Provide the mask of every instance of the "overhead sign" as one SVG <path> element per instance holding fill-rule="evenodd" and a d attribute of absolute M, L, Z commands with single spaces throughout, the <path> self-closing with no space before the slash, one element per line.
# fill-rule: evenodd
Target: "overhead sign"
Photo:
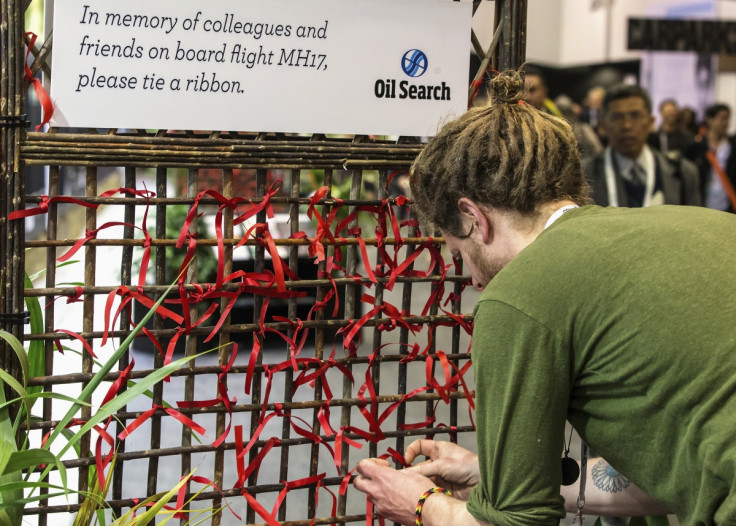
<path fill-rule="evenodd" d="M 705 54 L 709 53 L 722 54 L 736 54 L 736 21 L 725 21 L 643 18 L 628 18 L 628 49 L 633 50 L 668 51 L 691 51 Z"/>
<path fill-rule="evenodd" d="M 449 119 L 459 115 L 466 110 L 472 3 L 443 0 L 233 0 L 129 0 L 120 3 L 97 0 L 56 0 L 54 9 L 51 95 L 55 108 L 51 125 L 80 127 L 256 131 L 351 134 L 432 135 Z"/>

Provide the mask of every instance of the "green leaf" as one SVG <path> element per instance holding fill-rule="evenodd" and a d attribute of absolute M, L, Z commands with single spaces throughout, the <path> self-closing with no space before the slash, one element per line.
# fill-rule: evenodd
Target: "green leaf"
<path fill-rule="evenodd" d="M 5 475 L 11 473 L 16 472 L 50 462 L 56 462 L 56 457 L 50 451 L 35 449 L 29 449 L 31 450 L 15 451 L 11 452 L 6 462 L 0 475 Z"/>
<path fill-rule="evenodd" d="M 152 400 L 154 399 L 154 394 L 152 390 L 149 389 L 145 391 L 142 394 Z M 174 408 L 171 404 L 164 400 L 162 400 L 161 403 L 162 407 L 167 408 Z M 130 388 L 135 385 L 136 385 L 136 382 L 130 379 L 127 383 L 127 387 Z"/>
<path fill-rule="evenodd" d="M 61 393 L 49 392 L 39 392 L 41 393 L 27 394 L 25 398 L 32 399 L 41 398 L 54 399 L 71 403 L 80 403 L 80 401 L 76 398 L 65 395 Z M 0 403 L 0 409 L 4 408 L 23 401 L 24 397 L 23 396 Z M 31 416 L 31 421 L 42 421 L 37 417 Z M 92 406 L 88 403 L 83 403 L 84 406 Z M 2 376 L 1 371 L 0 376 Z"/>
<path fill-rule="evenodd" d="M 25 390 L 21 384 L 4 370 L 0 370 L 0 436 L 6 440 L 15 442 L 17 433 L 17 427 L 23 419 L 28 424 L 30 424 L 30 404 Z M 4 385 L 6 384 L 19 393 L 24 409 L 15 421 L 11 422 L 4 394 Z"/>
<path fill-rule="evenodd" d="M 221 506 L 217 511 L 205 510 L 199 514 L 201 515 L 205 512 L 212 511 L 208 514 L 200 518 L 199 515 L 194 518 L 200 519 L 195 522 L 191 521 L 188 524 L 188 526 L 197 526 L 204 523 L 209 521 L 213 517 L 224 510 L 226 508 Z"/>
<path fill-rule="evenodd" d="M 44 268 L 33 274 L 29 278 L 32 282 L 46 274 L 47 270 L 48 269 Z M 79 263 L 79 260 L 70 260 L 60 263 L 57 262 L 56 267 L 57 269 L 66 266 L 74 264 Z"/>
<path fill-rule="evenodd" d="M 187 524 L 191 524 L 192 520 L 199 517 L 209 512 L 208 518 L 210 518 L 223 510 L 226 506 L 223 506 L 216 511 L 214 508 L 190 509 L 183 511 L 188 515 L 189 521 Z M 190 504 L 202 493 L 212 485 L 212 483 L 208 483 L 202 487 L 185 502 L 182 504 L 182 509 Z M 170 520 L 174 518 L 175 513 L 171 513 L 159 523 L 162 526 Z M 193 471 L 189 475 L 191 478 Z M 201 522 L 207 519 L 203 519 Z"/>
<path fill-rule="evenodd" d="M 82 357 L 85 353 L 80 351 L 76 349 L 70 348 L 63 346 L 62 349 L 66 352 L 75 354 Z M 154 399 L 154 394 L 152 390 L 148 389 L 142 394 L 152 400 Z M 165 400 L 161 400 L 160 404 L 165 408 L 173 408 L 174 406 Z M 103 363 L 93 359 L 93 363 L 98 367 L 102 367 L 104 365 Z M 136 382 L 132 380 L 128 380 L 127 386 L 131 386 L 136 384 Z M 70 399 L 73 404 L 77 399 Z"/>
<path fill-rule="evenodd" d="M 62 471 L 64 467 L 54 454 L 47 450 L 39 449 L 29 449 L 31 450 L 18 451 L 12 452 L 1 474 L 3 475 L 14 472 L 36 467 L 41 464 L 53 463 L 61 466 Z"/>
<path fill-rule="evenodd" d="M 29 313 L 31 334 L 39 334 L 44 332 L 43 319 L 43 311 L 38 297 L 25 297 L 25 301 L 26 307 Z M 45 359 L 44 342 L 41 340 L 32 340 L 29 344 L 29 359 L 31 359 L 31 364 L 35 371 L 32 370 L 31 376 L 40 376 L 45 374 L 45 369 L 38 366 L 44 365 Z M 33 288 L 33 284 L 28 274 L 25 274 L 25 280 L 24 285 L 27 290 Z M 33 358 L 40 358 L 40 363 L 34 364 Z"/>
<path fill-rule="evenodd" d="M 24 400 L 23 402 L 26 413 L 23 417 L 27 418 L 30 414 L 30 405 L 25 388 L 25 383 L 28 376 L 28 371 L 29 367 L 27 355 L 19 340 L 13 335 L 3 330 L 0 330 L 0 337 L 7 342 L 17 355 L 22 371 L 23 378 L 22 379 L 23 385 L 8 373 L 4 370 L 0 370 L 0 391 L 4 382 L 18 393 Z M 5 403 L 4 393 L 0 398 L 0 403 Z M 4 437 L 7 430 L 0 430 L 0 435 Z M 6 418 L 0 415 L 1 420 Z"/>
<path fill-rule="evenodd" d="M 104 380 L 108 373 L 115 367 L 134 339 L 153 315 L 155 311 L 163 302 L 167 295 L 177 282 L 175 282 L 170 285 L 140 322 L 105 363 L 85 387 L 79 397 L 80 401 L 85 402 L 89 401 L 92 395 L 98 387 Z M 80 407 L 75 403 L 59 422 L 48 438 L 44 447 L 49 448 L 61 432 L 74 417 L 78 412 Z M 148 387 L 152 384 L 143 383 Z M 82 435 L 74 435 L 80 437 Z"/>
<path fill-rule="evenodd" d="M 49 494 L 38 495 L 34 497 L 20 498 L 11 502 L 0 504 L 0 509 L 12 509 L 15 507 L 21 507 L 20 512 L 21 517 L 22 515 L 22 507 L 30 503 L 37 502 L 53 498 L 67 496 L 67 498 L 69 494 L 68 490 L 66 490 L 61 492 Z M 19 521 L 15 524 L 21 524 L 22 521 Z"/>
<path fill-rule="evenodd" d="M 0 330 L 0 337 L 6 341 L 14 351 L 18 359 L 22 369 L 23 385 L 27 381 L 29 369 L 29 363 L 27 354 L 20 341 L 13 335 L 3 330 Z"/>
<path fill-rule="evenodd" d="M 154 371 L 139 381 L 136 385 L 117 396 L 113 398 L 96 412 L 75 434 L 71 441 L 60 450 L 59 455 L 63 455 L 68 449 L 71 443 L 79 440 L 86 433 L 97 424 L 105 420 L 110 416 L 114 415 L 119 409 L 129 404 L 148 389 L 151 386 L 161 381 L 182 366 L 196 357 L 213 351 L 209 350 L 197 355 L 187 356 L 173 362 L 166 366 Z"/>
<path fill-rule="evenodd" d="M 23 506 L 18 502 L 23 496 L 23 491 L 18 489 L 0 491 L 0 526 L 7 523 L 13 526 L 21 523 L 23 512 Z M 1 445 L 4 451 L 3 470 L 4 472 L 13 455 L 17 450 L 15 431 L 9 417 L 8 409 L 4 407 L 0 411 L 0 436 L 3 440 Z M 18 482 L 21 478 L 21 472 L 16 472 L 5 475 L 0 475 L 0 484 Z M 4 387 L 0 381 L 0 402 L 5 402 Z"/>
<path fill-rule="evenodd" d="M 14 441 L 9 440 L 5 437 L 0 437 L 0 474 L 4 473 L 6 467 L 12 455 L 16 448 Z"/>
<path fill-rule="evenodd" d="M 23 490 L 31 488 L 40 488 L 60 490 L 63 492 L 64 488 L 58 485 L 46 482 L 17 481 L 17 482 L 0 483 L 0 494 L 9 491 Z"/>
<path fill-rule="evenodd" d="M 9 488 L 0 490 L 0 525 L 5 523 L 6 519 L 13 526 L 21 524 L 23 513 L 23 505 L 21 501 L 23 497 L 23 489 L 19 488 Z M 0 476 L 0 488 L 8 484 L 20 483 L 21 474 L 17 472 L 8 475 Z"/>
<path fill-rule="evenodd" d="M 84 388 L 78 398 L 49 435 L 43 448 L 49 450 L 56 439 L 62 434 L 67 437 L 67 443 L 57 452 L 58 458 L 63 458 L 65 453 L 72 448 L 78 448 L 80 439 L 99 423 L 114 415 L 121 407 L 127 405 L 140 395 L 149 391 L 151 387 L 158 383 L 189 361 L 193 359 L 198 355 L 188 356 L 180 359 L 154 371 L 144 378 L 139 380 L 129 389 L 115 397 L 93 414 L 77 432 L 69 435 L 70 430 L 65 429 L 68 423 L 76 416 L 83 405 L 87 405 L 93 394 L 101 384 L 105 381 L 108 374 L 117 364 L 136 336 L 148 321 L 176 283 L 174 281 L 166 290 L 137 326 L 125 339 Z M 50 463 L 45 461 L 38 464 L 47 464 L 40 476 L 41 481 L 45 478 L 53 467 Z M 66 488 L 66 474 L 63 467 L 59 462 L 62 485 Z M 210 352 L 214 349 L 205 352 Z"/>
<path fill-rule="evenodd" d="M 191 472 L 187 477 L 183 478 L 174 488 L 165 493 L 160 493 L 150 497 L 140 503 L 110 525 L 113 526 L 120 526 L 127 525 L 132 516 L 138 509 L 142 509 L 152 503 L 151 507 L 143 514 L 136 517 L 135 526 L 146 526 L 160 511 L 164 506 L 176 496 L 179 490 L 191 477 Z"/>
<path fill-rule="evenodd" d="M 139 516 L 135 526 L 145 526 L 155 518 L 157 514 L 161 511 L 168 502 L 175 498 L 180 488 L 188 481 L 192 474 L 183 479 L 174 487 L 159 498 L 143 515 Z"/>
<path fill-rule="evenodd" d="M 33 377 L 44 376 L 46 372 L 46 357 L 45 344 L 43 340 L 32 340 L 29 342 L 28 355 L 29 364 L 28 377 Z M 40 305 L 39 298 L 35 297 L 25 297 L 25 304 L 30 316 L 30 330 L 31 334 L 40 334 L 44 332 L 43 319 L 43 312 Z M 25 289 L 33 288 L 33 284 L 31 279 L 26 272 L 25 277 Z M 31 394 L 37 393 L 43 390 L 42 386 L 33 386 L 27 390 Z"/>
<path fill-rule="evenodd" d="M 109 471 L 106 479 L 104 488 L 100 488 L 97 476 L 92 477 L 91 489 L 81 506 L 73 522 L 73 526 L 90 526 L 93 520 L 105 503 L 105 499 L 108 493 L 110 484 L 112 479 L 112 475 L 117 457 L 116 452 L 111 462 Z"/>
<path fill-rule="evenodd" d="M 12 376 L 4 370 L 0 370 L 0 383 L 3 383 L 7 385 L 21 396 L 15 400 L 24 400 L 27 404 L 29 397 L 24 387 Z M 3 401 L 4 406 L 10 405 Z"/>

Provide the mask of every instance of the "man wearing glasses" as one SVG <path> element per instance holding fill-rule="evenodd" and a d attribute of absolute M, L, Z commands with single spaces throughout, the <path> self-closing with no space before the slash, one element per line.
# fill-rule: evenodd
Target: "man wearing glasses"
<path fill-rule="evenodd" d="M 697 168 L 687 160 L 672 161 L 657 150 L 647 145 L 647 138 L 653 127 L 652 106 L 650 96 L 644 88 L 634 85 L 618 85 L 607 91 L 602 107 L 602 128 L 608 140 L 608 146 L 603 152 L 594 158 L 588 169 L 587 177 L 593 189 L 592 196 L 596 204 L 603 206 L 643 207 L 660 204 L 691 205 L 702 205 Z"/>

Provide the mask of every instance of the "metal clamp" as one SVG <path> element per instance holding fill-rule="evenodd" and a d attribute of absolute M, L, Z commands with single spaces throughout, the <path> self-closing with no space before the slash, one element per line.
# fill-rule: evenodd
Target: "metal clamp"
<path fill-rule="evenodd" d="M 17 324 L 30 324 L 30 315 L 29 311 L 23 311 L 25 312 L 10 314 L 0 314 L 0 323 Z"/>
<path fill-rule="evenodd" d="M 0 116 L 0 128 L 28 128 L 30 125 L 27 114 L 22 114 L 20 115 L 6 115 Z"/>

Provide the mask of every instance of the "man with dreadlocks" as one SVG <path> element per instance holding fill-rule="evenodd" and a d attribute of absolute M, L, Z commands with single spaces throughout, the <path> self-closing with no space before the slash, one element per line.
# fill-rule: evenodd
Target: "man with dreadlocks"
<path fill-rule="evenodd" d="M 476 306 L 472 349 L 476 390 L 477 455 L 446 441 L 418 440 L 404 451 L 407 464 L 424 454 L 430 460 L 396 471 L 385 460 L 369 459 L 359 462 L 354 487 L 368 494 L 380 516 L 402 523 L 432 526 L 487 524 L 502 525 L 557 525 L 569 510 L 601 515 L 644 515 L 676 513 L 682 525 L 736 525 L 736 334 L 732 326 L 736 312 L 736 282 L 728 278 L 736 253 L 736 216 L 696 207 L 604 208 L 590 205 L 573 132 L 565 122 L 522 104 L 523 81 L 513 70 L 492 79 L 490 106 L 473 109 L 443 128 L 414 162 L 411 193 L 420 216 L 440 229 L 454 257 L 463 259 L 477 289 L 484 289 Z M 589 459 L 586 472 L 572 485 L 564 487 L 560 459 L 566 418 L 587 444 L 606 459 Z"/>

